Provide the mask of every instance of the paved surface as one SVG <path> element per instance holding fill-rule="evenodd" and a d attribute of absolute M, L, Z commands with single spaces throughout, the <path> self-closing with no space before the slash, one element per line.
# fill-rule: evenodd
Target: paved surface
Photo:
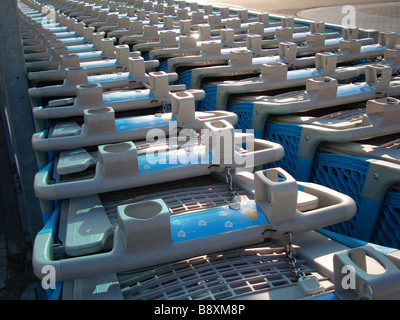
<path fill-rule="evenodd" d="M 297 17 L 313 20 L 320 20 L 329 23 L 342 25 L 342 19 L 344 24 L 348 23 L 360 28 L 375 29 L 381 31 L 393 31 L 400 34 L 400 2 L 390 2 L 388 3 L 360 4 L 354 6 L 354 21 L 350 21 L 353 19 L 348 19 L 350 16 L 350 11 L 346 11 L 342 13 L 343 6 L 333 6 L 317 8 L 302 10 L 297 13 Z"/>
<path fill-rule="evenodd" d="M 23 215 L 19 212 L 18 199 L 20 192 L 16 175 L 15 167 L 9 157 L 6 136 L 2 119 L 0 118 L 0 250 L 0 300 L 30 299 L 31 300 L 44 298 L 44 293 L 32 272 L 31 259 L 32 248 Z M 360 27 L 373 28 L 383 31 L 396 31 L 400 33 L 400 2 L 384 1 L 379 2 L 366 0 L 324 0 L 317 3 L 324 8 L 314 8 L 316 4 L 315 0 L 287 0 L 283 1 L 269 0 L 249 0 L 244 3 L 240 0 L 220 0 L 216 1 L 200 1 L 205 3 L 219 4 L 259 11 L 298 17 L 340 24 L 344 14 L 340 13 L 343 5 L 351 4 L 356 5 L 356 24 Z"/>
<path fill-rule="evenodd" d="M 354 26 L 361 28 L 374 29 L 380 31 L 394 31 L 399 34 L 397 43 L 400 44 L 400 2 L 384 0 L 383 1 L 365 0 L 324 0 L 317 2 L 313 0 L 287 0 L 283 1 L 269 0 L 250 0 L 246 1 L 238 0 L 218 0 L 216 1 L 204 0 L 199 2 L 204 3 L 227 6 L 235 8 L 243 8 L 251 10 L 286 16 L 290 16 L 329 23 L 341 25 L 343 20 L 346 24 L 348 12 L 341 13 L 344 5 L 353 5 L 355 9 L 355 17 Z"/>
<path fill-rule="evenodd" d="M 312 0 L 286 0 L 282 1 L 276 0 L 245 0 L 247 1 L 239 0 L 218 0 L 214 1 L 210 0 L 199 0 L 198 3 L 206 3 L 218 5 L 223 5 L 233 7 L 245 8 L 251 10 L 275 14 L 292 16 L 296 17 L 297 13 L 303 10 L 319 7 L 351 5 L 373 3 L 381 4 L 388 2 L 393 2 L 393 0 L 383 0 L 379 1 L 373 0 L 322 0 L 318 1 Z"/>
<path fill-rule="evenodd" d="M 4 128 L 4 124 L 1 119 L 0 124 L 0 300 L 37 299 L 41 293 L 40 287 L 32 272 L 31 259 L 32 246 L 30 242 L 30 237 L 25 224 L 25 220 L 19 209 L 18 200 L 20 193 L 16 176 L 16 170 L 9 156 L 7 140 Z"/>

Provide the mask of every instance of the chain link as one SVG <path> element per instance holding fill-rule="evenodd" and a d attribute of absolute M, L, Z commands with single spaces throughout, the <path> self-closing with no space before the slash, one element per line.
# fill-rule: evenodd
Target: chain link
<path fill-rule="evenodd" d="M 233 184 L 231 172 L 231 167 L 226 167 L 226 183 L 228 184 L 228 188 L 230 193 L 232 197 L 232 198 L 239 197 L 239 193 L 234 189 Z"/>
<path fill-rule="evenodd" d="M 292 234 L 291 232 L 287 232 L 285 233 L 286 247 L 286 257 L 288 261 L 290 269 L 293 272 L 296 279 L 297 280 L 300 278 L 306 277 L 305 273 L 301 271 L 301 269 L 296 263 L 297 261 L 293 253 Z"/>

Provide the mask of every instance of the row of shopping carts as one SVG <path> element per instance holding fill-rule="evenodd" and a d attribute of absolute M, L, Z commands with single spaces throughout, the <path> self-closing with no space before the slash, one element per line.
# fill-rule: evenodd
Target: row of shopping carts
<path fill-rule="evenodd" d="M 54 271 L 54 287 L 48 285 L 48 297 L 58 299 L 307 299 L 399 298 L 400 200 L 400 159 L 398 150 L 400 135 L 400 85 L 400 49 L 396 47 L 397 35 L 392 32 L 377 32 L 333 26 L 226 7 L 171 0 L 148 1 L 136 0 L 126 2 L 58 0 L 20 0 L 18 4 L 22 40 L 35 129 L 31 142 L 39 165 L 33 186 L 43 213 L 44 228 L 36 236 L 33 255 L 35 274 L 42 279 L 50 269 Z M 357 288 L 342 288 L 342 266 L 351 264 L 356 267 Z M 377 275 L 366 272 L 366 265 L 373 269 L 385 268 Z"/>

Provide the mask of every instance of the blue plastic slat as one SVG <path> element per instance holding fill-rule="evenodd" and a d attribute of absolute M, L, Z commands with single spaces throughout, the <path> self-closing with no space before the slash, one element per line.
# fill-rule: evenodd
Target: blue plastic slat
<path fill-rule="evenodd" d="M 354 236 L 354 230 L 358 218 L 369 213 L 368 212 L 374 208 L 368 207 L 364 201 L 369 201 L 362 197 L 362 193 L 364 185 L 368 172 L 370 164 L 365 158 L 355 157 L 346 155 L 323 153 L 316 153 L 313 164 L 310 176 L 310 181 L 330 188 L 349 196 L 355 201 L 358 209 L 356 216 L 347 221 L 327 227 L 327 229 L 338 233 L 350 236 Z"/>
<path fill-rule="evenodd" d="M 171 233 L 173 243 L 196 239 L 208 236 L 230 232 L 259 225 L 268 224 L 268 221 L 260 208 L 259 208 L 254 201 L 242 203 L 241 209 L 237 210 L 226 207 L 191 214 L 175 216 L 171 217 Z M 253 210 L 256 209 L 259 213 L 256 219 L 250 219 L 245 212 L 248 210 Z"/>
<path fill-rule="evenodd" d="M 202 88 L 205 92 L 206 95 L 205 98 L 200 101 L 199 105 L 200 111 L 209 111 L 216 110 L 216 108 L 217 86 L 215 85 L 213 86 L 209 86 Z"/>
<path fill-rule="evenodd" d="M 371 238 L 371 242 L 385 246 L 396 248 L 400 249 L 400 193 L 396 192 L 387 192 L 383 201 L 376 223 L 376 227 L 373 234 Z"/>
<path fill-rule="evenodd" d="M 265 168 L 281 167 L 294 177 L 295 176 L 297 160 L 297 153 L 300 141 L 301 133 L 301 127 L 295 124 L 266 124 L 264 131 L 264 139 L 274 142 L 278 143 L 284 147 L 285 151 L 285 155 L 281 160 L 265 165 Z"/>
<path fill-rule="evenodd" d="M 182 84 L 186 85 L 186 89 L 191 89 L 191 83 L 192 71 L 190 70 L 187 71 L 180 74 L 179 75 L 178 80 L 175 82 L 178 84 Z"/>
<path fill-rule="evenodd" d="M 252 123 L 254 108 L 254 103 L 252 102 L 247 102 L 245 103 L 239 103 L 229 104 L 228 106 L 228 110 L 237 114 L 238 118 L 238 122 L 235 126 L 236 129 L 240 129 L 244 130 L 252 128 Z"/>

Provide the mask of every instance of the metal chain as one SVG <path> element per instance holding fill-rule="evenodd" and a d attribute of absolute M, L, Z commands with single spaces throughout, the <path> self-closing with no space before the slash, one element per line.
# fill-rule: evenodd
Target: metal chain
<path fill-rule="evenodd" d="M 292 234 L 291 232 L 287 232 L 285 233 L 286 245 L 286 257 L 288 261 L 290 269 L 293 272 L 296 279 L 297 280 L 302 277 L 306 277 L 305 273 L 301 271 L 301 269 L 296 263 L 296 258 L 294 257 L 293 250 L 292 238 Z"/>
<path fill-rule="evenodd" d="M 198 133 L 199 140 L 199 144 L 202 145 L 206 145 L 206 141 L 205 140 L 204 135 L 201 131 L 200 133 Z"/>
<path fill-rule="evenodd" d="M 140 85 L 141 85 L 147 89 L 150 89 L 150 85 L 147 83 L 142 81 L 137 83 Z"/>
<path fill-rule="evenodd" d="M 238 192 L 234 189 L 233 184 L 231 172 L 231 167 L 226 167 L 226 183 L 228 184 L 228 188 L 230 193 L 232 197 L 233 198 L 238 197 L 240 196 Z"/>

